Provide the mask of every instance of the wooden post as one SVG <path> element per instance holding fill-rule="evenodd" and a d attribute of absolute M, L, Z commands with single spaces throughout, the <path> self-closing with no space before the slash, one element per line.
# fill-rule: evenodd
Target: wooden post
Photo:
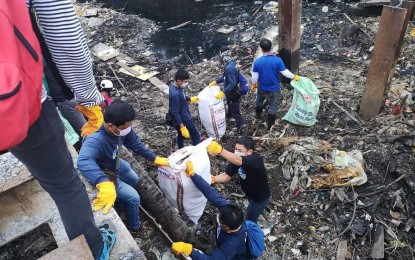
<path fill-rule="evenodd" d="M 401 32 L 400 37 L 398 44 L 396 55 L 396 59 L 395 64 L 396 65 L 397 60 L 399 57 L 401 50 L 403 42 L 407 27 L 414 9 L 415 3 L 414 1 L 403 1 L 401 6 L 399 7 L 406 9 L 407 11 L 404 22 L 403 29 Z M 392 0 L 390 4 L 391 6 L 395 6 L 399 4 L 401 2 L 398 0 Z"/>
<path fill-rule="evenodd" d="M 402 30 L 407 30 L 404 27 L 404 23 L 407 11 L 406 9 L 388 6 L 384 6 L 380 20 L 380 22 L 370 65 L 368 73 L 364 93 L 360 105 L 359 115 L 364 119 L 368 119 L 374 117 L 379 113 L 384 101 L 384 94 L 388 84 L 392 69 L 394 68 L 396 57 Z"/>
<path fill-rule="evenodd" d="M 285 65 L 291 72 L 295 74 L 299 72 L 300 48 L 301 26 L 301 0 L 279 0 L 279 55 L 282 59 Z M 290 81 L 290 80 L 283 77 L 283 82 L 286 83 Z"/>

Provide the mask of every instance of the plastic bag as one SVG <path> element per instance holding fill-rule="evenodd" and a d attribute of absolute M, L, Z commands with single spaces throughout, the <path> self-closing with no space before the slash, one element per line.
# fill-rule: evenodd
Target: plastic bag
<path fill-rule="evenodd" d="M 200 92 L 198 96 L 199 100 L 198 104 L 199 114 L 202 123 L 207 132 L 208 136 L 218 141 L 225 133 L 226 129 L 226 114 L 223 99 L 216 99 L 215 97 L 220 91 L 219 86 L 214 86 L 212 87 L 207 87 Z"/>
<path fill-rule="evenodd" d="M 188 146 L 181 149 L 170 155 L 168 158 L 171 167 L 162 167 L 158 168 L 158 180 L 160 189 L 161 189 L 170 203 L 181 212 L 183 212 L 188 216 L 190 220 L 196 224 L 203 213 L 207 200 L 200 190 L 194 185 L 192 180 L 185 175 L 186 161 L 189 160 L 193 162 L 195 173 L 199 174 L 206 182 L 211 183 L 210 161 L 206 149 L 207 146 L 211 143 L 212 139 L 210 138 L 194 146 Z"/>
<path fill-rule="evenodd" d="M 290 108 L 287 113 L 282 119 L 297 125 L 307 126 L 311 126 L 315 124 L 317 120 L 316 119 L 319 110 L 320 102 L 319 96 L 320 92 L 314 84 L 309 78 L 304 77 L 300 77 L 299 81 L 292 80 L 291 84 L 294 88 L 294 93 L 292 103 Z"/>
<path fill-rule="evenodd" d="M 59 110 L 57 110 L 57 111 L 64 126 L 65 132 L 65 137 L 70 144 L 73 145 L 79 141 L 80 139 L 79 135 L 78 135 L 70 124 L 68 120 L 64 118 Z"/>

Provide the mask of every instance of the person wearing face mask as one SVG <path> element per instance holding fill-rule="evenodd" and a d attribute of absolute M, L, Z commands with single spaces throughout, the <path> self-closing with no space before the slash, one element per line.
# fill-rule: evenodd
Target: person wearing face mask
<path fill-rule="evenodd" d="M 247 237 L 247 227 L 244 221 L 243 212 L 239 206 L 232 204 L 224 198 L 204 180 L 201 176 L 194 172 L 192 161 L 186 161 L 186 175 L 191 178 L 195 185 L 214 206 L 219 209 L 219 213 L 217 216 L 217 227 L 216 240 L 217 248 L 209 254 L 206 254 L 197 249 L 193 248 L 193 245 L 185 242 L 177 242 L 173 243 L 171 249 L 175 255 L 183 254 L 190 257 L 194 260 L 223 259 L 237 260 L 242 259 L 253 259 L 248 252 L 246 243 Z"/>
<path fill-rule="evenodd" d="M 219 155 L 226 159 L 229 163 L 226 168 L 224 173 L 215 176 L 211 176 L 212 183 L 225 183 L 231 180 L 231 176 L 238 175 L 241 187 L 243 191 L 246 195 L 249 201 L 245 216 L 245 220 L 256 222 L 260 214 L 262 214 L 269 202 L 270 198 L 270 192 L 268 182 L 267 174 L 263 159 L 259 154 L 254 151 L 255 143 L 251 137 L 243 136 L 237 139 L 234 153 L 222 148 L 215 140 L 206 148 L 208 152 L 213 155 Z"/>
<path fill-rule="evenodd" d="M 237 133 L 242 134 L 242 129 L 244 122 L 243 118 L 240 111 L 240 103 L 241 95 L 240 90 L 238 86 L 239 74 L 234 57 L 232 51 L 226 45 L 220 49 L 220 56 L 221 60 L 224 65 L 224 71 L 223 75 L 214 81 L 209 84 L 210 87 L 223 83 L 224 90 L 216 95 L 216 99 L 221 99 L 226 96 L 228 107 L 227 117 L 233 117 L 236 122 Z"/>
<path fill-rule="evenodd" d="M 191 139 L 193 145 L 197 145 L 200 141 L 201 137 L 193 121 L 190 111 L 188 102 L 193 103 L 198 103 L 198 97 L 189 97 L 185 94 L 184 90 L 188 85 L 189 73 L 185 70 L 181 69 L 176 72 L 174 82 L 172 82 L 169 88 L 169 112 L 174 120 L 178 134 L 177 139 L 177 143 L 179 148 L 184 148 L 184 139 Z"/>
<path fill-rule="evenodd" d="M 96 198 L 93 202 L 93 210 L 96 211 L 104 208 L 103 213 L 106 214 L 115 203 L 124 209 L 126 220 L 126 226 L 134 236 L 140 227 L 139 210 L 140 198 L 136 189 L 139 179 L 138 175 L 133 171 L 129 163 L 119 158 L 118 154 L 118 150 L 123 145 L 136 154 L 141 156 L 152 162 L 157 166 L 169 166 L 167 158 L 159 157 L 149 150 L 145 146 L 138 138 L 136 133 L 132 129 L 132 124 L 136 114 L 132 106 L 124 101 L 113 101 L 106 109 L 104 113 L 104 122 L 100 129 L 94 133 L 86 137 L 79 153 L 77 165 L 83 176 L 87 179 L 90 184 L 94 186 L 99 190 Z"/>

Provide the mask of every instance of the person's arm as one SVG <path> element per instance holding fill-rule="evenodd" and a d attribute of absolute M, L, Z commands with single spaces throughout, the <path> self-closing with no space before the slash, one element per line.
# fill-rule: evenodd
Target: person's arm
<path fill-rule="evenodd" d="M 230 204 L 229 201 L 224 198 L 213 188 L 199 175 L 196 173 L 191 177 L 190 177 L 195 185 L 204 195 L 208 200 L 212 204 L 219 209 L 226 205 Z"/>
<path fill-rule="evenodd" d="M 219 84 L 224 82 L 224 77 L 222 74 L 222 76 L 217 79 L 216 78 L 216 83 Z"/>
<path fill-rule="evenodd" d="M 231 152 L 226 150 L 227 149 L 223 149 L 220 155 L 224 158 L 230 163 L 236 166 L 241 166 L 242 164 L 242 157 Z"/>
<path fill-rule="evenodd" d="M 294 79 L 294 75 L 295 76 L 290 70 L 286 69 L 282 71 L 281 70 L 281 74 L 285 77 L 290 79 Z"/>
<path fill-rule="evenodd" d="M 236 245 L 229 243 L 224 242 L 220 247 L 215 250 L 210 254 L 205 254 L 199 250 L 195 249 L 192 249 L 190 256 L 193 260 L 207 260 L 228 259 L 233 259 L 233 258 L 236 254 Z"/>
<path fill-rule="evenodd" d="M 237 86 L 238 78 L 238 70 L 233 66 L 228 66 L 224 69 L 227 71 L 226 76 L 227 74 L 228 85 L 226 86 L 224 86 L 224 93 L 228 95 L 229 94 L 231 93 L 233 89 Z"/>
<path fill-rule="evenodd" d="M 181 107 L 180 104 L 180 99 L 179 95 L 176 94 L 176 95 L 172 97 L 170 101 L 171 103 L 171 113 L 173 117 L 177 124 L 182 125 L 183 125 L 183 123 L 180 114 Z"/>
<path fill-rule="evenodd" d="M 77 166 L 81 173 L 87 180 L 91 185 L 95 186 L 99 183 L 109 181 L 109 179 L 100 168 L 96 160 L 99 157 L 100 151 L 99 147 L 95 144 L 100 142 L 100 140 L 91 137 L 89 138 L 85 138 L 84 142 L 78 156 L 77 162 Z"/>
<path fill-rule="evenodd" d="M 125 137 L 124 142 L 123 141 L 124 146 L 131 150 L 136 154 L 143 157 L 148 160 L 152 162 L 154 162 L 156 158 L 156 156 L 151 150 L 147 149 L 143 143 L 139 140 L 137 135 L 134 131 L 130 131 Z"/>
<path fill-rule="evenodd" d="M 259 77 L 259 73 L 256 62 L 254 60 L 254 62 L 251 73 L 252 77 L 251 78 L 251 83 L 253 84 L 257 84 Z"/>
<path fill-rule="evenodd" d="M 214 181 L 214 183 L 225 183 L 231 180 L 231 176 L 228 175 L 228 174 L 224 172 L 220 174 L 215 176 L 212 175 L 212 177 Z"/>
<path fill-rule="evenodd" d="M 72 4 L 71 0 L 31 0 L 32 6 L 36 12 L 40 24 L 42 28 L 44 38 L 54 61 L 61 75 L 68 87 L 74 91 L 76 101 L 80 104 L 89 107 L 100 104 L 104 99 L 97 89 L 92 70 L 92 66 L 89 49 L 81 26 Z"/>

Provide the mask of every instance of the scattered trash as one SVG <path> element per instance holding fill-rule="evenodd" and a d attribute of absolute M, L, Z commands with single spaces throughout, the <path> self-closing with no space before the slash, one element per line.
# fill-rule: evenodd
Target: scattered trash
<path fill-rule="evenodd" d="M 277 11 L 278 9 L 277 10 L 278 6 L 278 2 L 274 1 L 272 1 L 268 2 L 268 3 L 264 5 L 263 9 L 267 11 L 272 11 L 276 9 Z"/>
<path fill-rule="evenodd" d="M 323 6 L 322 11 L 323 13 L 327 13 L 329 9 L 328 6 Z"/>
<path fill-rule="evenodd" d="M 232 26 L 228 27 L 222 27 L 218 29 L 217 30 L 218 33 L 227 34 L 228 34 L 234 31 L 234 27 Z"/>
<path fill-rule="evenodd" d="M 89 8 L 91 9 L 86 9 L 84 12 L 83 16 L 86 17 L 94 17 L 98 16 L 98 9 L 96 8 Z"/>
<path fill-rule="evenodd" d="M 100 59 L 104 61 L 106 61 L 119 55 L 119 51 L 110 46 L 107 45 L 103 43 L 98 43 L 91 48 L 92 53 Z"/>

